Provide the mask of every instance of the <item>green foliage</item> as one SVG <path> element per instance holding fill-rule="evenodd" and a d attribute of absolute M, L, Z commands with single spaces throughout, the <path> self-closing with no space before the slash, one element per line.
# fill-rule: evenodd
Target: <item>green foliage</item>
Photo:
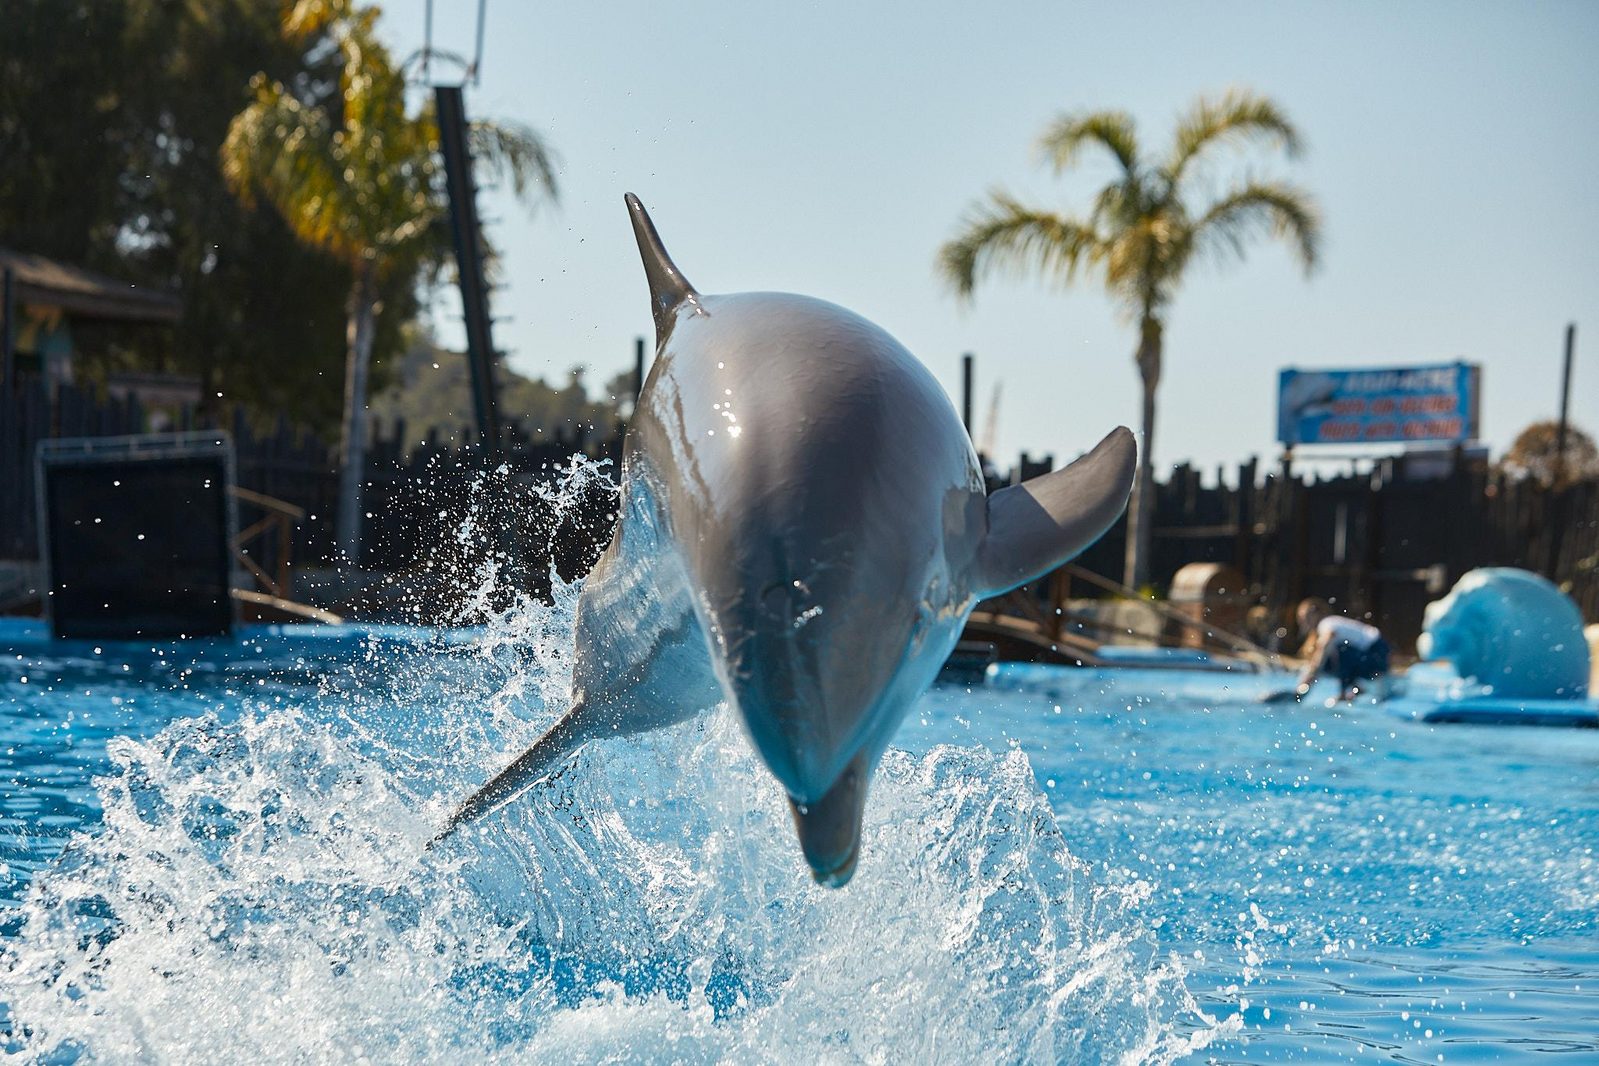
<path fill-rule="evenodd" d="M 0 243 L 100 269 L 136 282 L 174 288 L 183 297 L 183 315 L 175 328 L 78 329 L 81 374 L 90 379 L 118 366 L 194 373 L 214 411 L 239 401 L 259 417 L 283 417 L 325 432 L 337 425 L 342 399 L 345 303 L 353 279 L 348 267 L 300 244 L 274 212 L 242 206 L 224 184 L 219 154 L 230 120 L 250 99 L 250 78 L 258 72 L 306 87 L 333 85 L 325 46 L 285 40 L 277 5 L 244 0 L 102 0 L 89 4 L 64 4 L 51 0 L 12 0 L 0 36 L 0 192 Z M 378 356 L 398 349 L 401 327 L 416 311 L 415 277 L 387 278 L 379 293 L 390 313 L 378 327 Z"/>
<path fill-rule="evenodd" d="M 237 401 L 261 418 L 283 417 L 327 434 L 338 425 L 343 398 L 347 306 L 355 276 L 349 262 L 303 242 L 273 206 L 241 203 L 224 180 L 221 151 L 232 120 L 274 84 L 301 106 L 343 122 L 342 88 L 351 53 L 339 45 L 330 15 L 353 10 L 346 3 L 298 4 L 288 10 L 300 20 L 285 34 L 283 5 L 259 0 L 99 0 L 84 4 L 44 0 L 8 0 L 0 25 L 0 236 L 0 244 L 91 267 L 134 282 L 174 288 L 184 301 L 177 327 L 80 328 L 80 372 L 90 379 L 121 366 L 194 373 L 215 410 Z M 374 388 L 385 383 L 385 361 L 400 352 L 418 306 L 417 289 L 444 263 L 449 238 L 439 219 L 443 184 L 432 173 L 433 119 L 424 105 L 410 146 L 422 156 L 385 195 L 395 215 L 424 198 L 423 210 L 393 227 L 416 236 L 377 280 Z M 550 153 L 522 126 L 488 127 L 473 132 L 480 165 L 522 191 L 554 188 Z M 365 120 L 368 128 L 405 110 L 395 81 Z M 354 14 L 369 27 L 377 14 L 370 7 Z"/>
<path fill-rule="evenodd" d="M 1038 272 L 1065 283 L 1075 280 L 1079 271 L 1098 275 L 1109 293 L 1133 319 L 1160 318 L 1195 253 L 1238 254 L 1258 235 L 1286 240 L 1308 272 L 1319 258 L 1320 222 L 1315 204 L 1303 190 L 1285 183 L 1244 180 L 1216 199 L 1201 203 L 1192 187 L 1201 164 L 1219 147 L 1263 142 L 1297 155 L 1301 146 L 1299 135 L 1273 101 L 1236 89 L 1218 97 L 1198 99 L 1178 122 L 1172 149 L 1164 163 L 1152 163 L 1143 157 L 1131 117 L 1117 110 L 1065 115 L 1053 122 L 1039 139 L 1039 151 L 1058 173 L 1077 164 L 1088 149 L 1101 149 L 1118 162 L 1120 174 L 1096 194 L 1090 212 L 1080 217 L 1025 206 L 1000 190 L 973 207 L 957 234 L 939 251 L 939 271 L 959 295 L 970 298 L 979 280 L 994 270 Z"/>
<path fill-rule="evenodd" d="M 0 244 L 105 269 L 120 263 L 114 244 L 122 220 L 120 178 L 128 142 L 136 133 L 124 119 L 126 89 L 136 82 L 128 68 L 137 62 L 123 50 L 128 18 L 126 3 L 65 4 L 52 0 L 9 0 L 0 18 L 0 216 Z"/>
<path fill-rule="evenodd" d="M 1057 175 L 1077 162 L 1084 148 L 1095 144 L 1111 153 L 1119 161 L 1124 174 L 1131 176 L 1137 173 L 1139 153 L 1133 119 L 1125 113 L 1118 111 L 1102 111 L 1092 113 L 1062 116 L 1048 127 L 1037 143 L 1040 154 L 1051 162 Z"/>
<path fill-rule="evenodd" d="M 222 147 L 223 172 L 231 189 L 248 205 L 263 194 L 301 240 L 352 266 L 368 260 L 377 264 L 380 273 L 440 260 L 448 253 L 448 235 L 442 223 L 447 207 L 438 153 L 439 133 L 430 102 L 413 114 L 407 110 L 404 77 L 375 33 L 377 8 L 360 8 L 348 0 L 298 0 L 283 18 L 284 35 L 298 42 L 325 33 L 337 51 L 337 82 L 333 92 L 306 92 L 261 72 L 250 80 L 252 99 L 233 119 Z M 552 157 L 537 135 L 525 126 L 478 122 L 472 136 L 478 163 L 492 175 L 507 177 L 518 196 L 531 197 L 535 191 L 554 197 L 556 189 Z"/>
<path fill-rule="evenodd" d="M 377 8 L 358 6 L 350 0 L 299 0 L 284 12 L 282 37 L 300 46 L 307 57 L 327 55 L 329 77 L 286 81 L 261 71 L 249 79 L 250 99 L 229 124 L 220 154 L 225 182 L 246 208 L 263 196 L 299 241 L 326 254 L 350 271 L 354 283 L 349 300 L 350 373 L 362 380 L 368 360 L 380 358 L 385 344 L 412 316 L 415 304 L 394 299 L 399 293 L 414 294 L 420 275 L 436 272 L 451 250 L 444 220 L 447 208 L 437 126 L 430 100 L 413 113 L 407 108 L 404 76 L 376 35 Z M 477 123 L 472 132 L 477 164 L 492 176 L 506 177 L 519 196 L 530 197 L 535 189 L 555 197 L 552 155 L 527 127 Z M 360 321 L 375 321 L 379 333 L 371 353 L 360 346 Z M 346 410 L 344 440 L 359 440 L 358 411 Z M 323 388 L 329 399 L 341 393 Z"/>
<path fill-rule="evenodd" d="M 469 369 L 465 355 L 440 348 L 426 335 L 420 333 L 395 364 L 392 385 L 374 394 L 370 408 L 373 417 L 387 425 L 403 419 L 408 443 L 413 446 L 433 431 L 441 440 L 458 439 L 474 422 Z M 500 407 L 508 422 L 533 441 L 568 439 L 579 433 L 608 434 L 632 406 L 632 372 L 609 381 L 599 397 L 590 397 L 583 366 L 572 367 L 564 387 L 524 376 L 501 364 L 498 375 Z"/>
<path fill-rule="evenodd" d="M 387 266 L 417 245 L 436 238 L 432 197 L 435 167 L 428 126 L 406 114 L 404 82 L 383 48 L 359 30 L 368 20 L 353 19 L 354 26 L 339 25 L 336 30 L 342 62 L 338 93 L 327 99 L 302 100 L 281 82 L 259 73 L 251 80 L 252 100 L 231 123 L 222 147 L 223 175 L 246 205 L 253 205 L 257 191 L 265 195 L 299 239 L 354 267 L 365 259 L 380 259 Z"/>
<path fill-rule="evenodd" d="M 1304 149 L 1298 132 L 1278 106 L 1270 99 L 1234 88 L 1215 98 L 1200 97 L 1180 120 L 1174 134 L 1173 150 L 1162 171 L 1166 184 L 1175 186 L 1198 157 L 1207 150 L 1227 145 L 1244 146 L 1254 142 L 1281 149 L 1291 158 L 1297 158 Z"/>

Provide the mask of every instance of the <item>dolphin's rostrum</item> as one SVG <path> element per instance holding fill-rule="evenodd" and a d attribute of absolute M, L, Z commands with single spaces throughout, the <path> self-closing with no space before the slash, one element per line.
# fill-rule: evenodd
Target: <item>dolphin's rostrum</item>
<path fill-rule="evenodd" d="M 623 446 L 621 515 L 614 538 L 587 579 L 577 605 L 572 706 L 537 743 L 464 803 L 438 837 L 516 797 L 566 754 L 590 739 L 641 732 L 682 721 L 725 700 L 738 714 L 754 746 L 789 798 L 802 851 L 818 883 L 846 884 L 857 863 L 864 804 L 873 768 L 910 705 L 934 678 L 976 602 L 1048 571 L 1096 540 L 1124 509 L 1136 461 L 1132 434 L 1119 427 L 1077 463 L 988 496 L 968 434 L 933 376 L 885 331 L 843 308 L 812 298 L 778 293 L 698 294 L 668 257 L 642 204 L 631 193 L 626 199 L 648 278 L 658 349 Z"/>

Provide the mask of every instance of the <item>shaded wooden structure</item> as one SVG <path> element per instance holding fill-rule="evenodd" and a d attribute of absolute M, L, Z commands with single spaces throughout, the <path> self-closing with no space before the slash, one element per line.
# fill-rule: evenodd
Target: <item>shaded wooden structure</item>
<path fill-rule="evenodd" d="M 12 277 L 12 298 L 18 307 L 55 310 L 72 317 L 114 322 L 172 324 L 178 320 L 182 307 L 180 298 L 173 292 L 149 286 L 142 286 L 35 254 L 0 248 L 0 275 L 10 273 Z"/>
<path fill-rule="evenodd" d="M 460 573 L 473 574 L 484 559 L 504 550 L 492 537 L 465 543 L 459 533 L 469 512 L 480 514 L 479 531 L 496 522 L 516 528 L 519 554 L 503 585 L 547 593 L 551 561 L 566 580 L 585 574 L 608 539 L 614 519 L 614 494 L 598 483 L 587 484 L 577 499 L 557 503 L 545 489 L 561 479 L 574 453 L 615 461 L 620 459 L 620 426 L 601 433 L 576 431 L 537 443 L 507 429 L 499 456 L 484 454 L 474 433 L 464 429 L 450 439 L 433 432 L 418 440 L 402 424 L 374 425 L 369 454 L 361 565 L 365 570 L 405 576 L 430 569 L 435 592 L 454 584 L 459 599 Z M 261 596 L 296 600 L 296 572 L 330 565 L 335 558 L 333 520 L 338 492 L 336 447 L 281 420 L 263 428 L 237 411 L 226 428 L 236 450 L 234 500 L 243 519 L 231 547 L 234 566 L 251 574 Z M 71 384 L 52 389 L 35 379 L 17 390 L 0 426 L 0 485 L 6 490 L 0 508 L 0 559 L 38 559 L 42 544 L 37 519 L 34 453 L 38 443 L 60 437 L 111 437 L 141 433 L 146 415 L 136 398 L 111 399 Z M 451 604 L 429 597 L 425 614 L 405 618 L 433 622 L 453 620 Z M 177 430 L 199 428 L 193 409 L 184 411 Z M 396 609 L 368 602 L 367 608 Z"/>
<path fill-rule="evenodd" d="M 1083 597 L 1072 597 L 1073 586 L 1137 602 L 1141 610 L 1158 618 L 1161 626 L 1151 637 L 1158 648 L 1187 649 L 1199 654 L 1174 659 L 1151 655 L 1139 664 L 1151 668 L 1173 667 L 1257 670 L 1280 665 L 1276 656 L 1241 633 L 1216 624 L 1205 611 L 1193 612 L 1163 601 L 1144 598 L 1115 581 L 1069 562 L 1039 582 L 981 602 L 970 618 L 961 638 L 964 645 L 988 644 L 997 660 L 1045 663 L 1076 666 L 1098 666 L 1128 659 L 1104 650 L 1127 640 L 1125 628 L 1084 612 L 1077 605 Z"/>

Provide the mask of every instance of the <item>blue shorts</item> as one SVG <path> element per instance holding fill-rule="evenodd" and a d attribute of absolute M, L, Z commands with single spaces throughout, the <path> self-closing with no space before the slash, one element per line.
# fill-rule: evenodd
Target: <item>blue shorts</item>
<path fill-rule="evenodd" d="M 1390 647 L 1384 639 L 1380 638 L 1366 648 L 1355 648 L 1348 640 L 1338 640 L 1330 645 L 1324 657 L 1322 667 L 1323 672 L 1337 677 L 1345 689 L 1358 681 L 1378 678 L 1388 674 L 1390 663 Z"/>

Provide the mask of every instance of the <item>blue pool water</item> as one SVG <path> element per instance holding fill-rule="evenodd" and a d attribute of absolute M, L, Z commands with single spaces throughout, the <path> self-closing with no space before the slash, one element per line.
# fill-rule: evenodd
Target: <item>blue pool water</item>
<path fill-rule="evenodd" d="M 780 796 L 725 712 L 657 736 L 591 745 L 557 779 L 428 858 L 420 847 L 455 801 L 540 731 L 563 699 L 571 596 L 552 609 L 521 606 L 475 632 L 257 630 L 248 640 L 170 647 L 47 643 L 25 624 L 0 623 L 0 1044 L 38 1061 L 400 1061 L 478 1059 L 573 1061 L 1479 1062 L 1599 1056 L 1599 732 L 1400 724 L 1374 708 L 1266 707 L 1254 699 L 1284 679 L 1174 671 L 1010 669 L 980 688 L 935 687 L 911 715 L 875 781 L 860 871 L 848 889 L 830 893 L 809 883 Z"/>

